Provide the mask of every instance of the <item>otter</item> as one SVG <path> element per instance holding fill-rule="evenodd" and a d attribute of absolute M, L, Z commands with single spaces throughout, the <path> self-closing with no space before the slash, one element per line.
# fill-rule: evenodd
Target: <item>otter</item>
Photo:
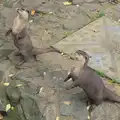
<path fill-rule="evenodd" d="M 71 70 L 70 75 L 69 73 L 66 79 L 64 79 L 64 82 L 68 81 L 71 77 L 72 78 L 73 84 L 67 88 L 68 90 L 78 86 L 79 87 L 83 89 L 87 95 L 88 99 L 88 103 L 91 105 L 98 105 L 102 103 L 104 99 L 105 101 L 108 100 L 112 102 L 115 102 L 120 103 L 120 97 L 118 96 L 110 90 L 107 88 L 105 86 L 103 82 L 101 77 L 97 74 L 95 70 L 88 66 L 88 62 L 90 57 L 87 53 L 81 50 L 77 50 L 76 53 L 76 55 L 82 55 L 85 59 L 84 65 L 83 66 L 79 68 L 80 67 L 73 67 Z"/>
<path fill-rule="evenodd" d="M 14 20 L 12 28 L 9 29 L 5 34 L 5 36 L 8 36 L 10 33 L 12 36 L 14 41 L 14 45 L 18 48 L 18 53 L 17 51 L 15 55 L 18 55 L 16 56 L 20 55 L 23 61 L 20 65 L 23 64 L 23 63 L 33 59 L 36 60 L 36 56 L 37 54 L 41 54 L 49 52 L 56 52 L 61 53 L 59 52 L 61 51 L 57 50 L 51 46 L 47 48 L 34 48 L 32 44 L 32 41 L 30 40 L 30 36 L 28 32 L 29 24 L 29 19 L 30 15 L 28 10 L 26 9 L 21 8 L 17 8 L 16 11 L 17 11 L 17 15 Z"/>

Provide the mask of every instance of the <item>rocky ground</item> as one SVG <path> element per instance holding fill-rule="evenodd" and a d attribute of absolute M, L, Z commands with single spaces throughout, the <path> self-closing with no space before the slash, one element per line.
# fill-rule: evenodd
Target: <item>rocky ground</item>
<path fill-rule="evenodd" d="M 78 65 L 79 63 L 57 53 L 45 53 L 47 54 L 37 56 L 38 62 L 26 63 L 23 65 L 24 69 L 15 69 L 15 64 L 19 62 L 19 58 L 14 57 L 12 53 L 17 49 L 15 48 L 11 37 L 5 38 L 4 34 L 7 29 L 11 26 L 14 18 L 16 14 L 14 9 L 17 7 L 26 7 L 30 9 L 36 9 L 42 11 L 39 15 L 31 17 L 32 22 L 30 23 L 31 35 L 31 39 L 35 47 L 46 47 L 52 45 L 66 37 L 93 21 L 100 17 L 104 12 L 106 16 L 113 19 L 117 21 L 119 20 L 120 12 L 120 4 L 112 5 L 105 0 L 75 0 L 75 5 L 66 6 L 63 4 L 64 0 L 1 0 L 0 3 L 0 62 L 0 79 L 1 81 L 0 90 L 1 88 L 0 95 L 1 100 L 4 105 L 10 104 L 15 108 L 8 111 L 8 116 L 3 119 L 8 120 L 55 120 L 60 113 L 60 120 L 87 120 L 88 112 L 86 108 L 86 96 L 84 92 L 79 88 L 68 91 L 64 89 L 65 84 L 63 83 L 63 79 L 67 76 L 68 72 L 71 68 L 71 65 L 76 64 Z M 114 104 L 108 103 L 104 103 L 93 111 L 92 116 L 92 120 L 120 120 L 119 107 Z M 111 84 L 105 81 L 106 85 L 114 91 L 116 91 L 120 95 L 119 91 L 120 91 L 119 87 L 117 85 Z M 10 86 L 4 86 L 3 83 L 10 83 Z"/>

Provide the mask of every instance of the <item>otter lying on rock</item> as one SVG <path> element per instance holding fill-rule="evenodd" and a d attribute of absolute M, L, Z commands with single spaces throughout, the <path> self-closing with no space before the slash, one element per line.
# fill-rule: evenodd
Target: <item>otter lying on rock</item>
<path fill-rule="evenodd" d="M 28 61 L 32 59 L 35 59 L 36 61 L 36 56 L 37 54 L 41 54 L 49 52 L 56 52 L 60 53 L 59 51 L 50 46 L 49 48 L 34 48 L 32 44 L 32 41 L 30 40 L 30 36 L 28 32 L 29 24 L 29 11 L 25 9 L 19 8 L 19 9 L 17 8 L 16 10 L 18 14 L 17 15 L 14 20 L 12 28 L 11 28 L 6 32 L 5 36 L 7 36 L 11 33 L 12 36 L 14 41 L 15 46 L 17 47 L 19 51 L 16 55 L 21 55 L 22 59 L 23 59 L 23 63 Z"/>
<path fill-rule="evenodd" d="M 73 84 L 68 88 L 66 89 L 71 89 L 78 86 L 84 90 L 88 97 L 89 101 L 91 105 L 93 104 L 98 105 L 102 103 L 104 99 L 105 100 L 108 100 L 113 102 L 117 102 L 120 103 L 120 97 L 118 96 L 107 88 L 105 86 L 101 78 L 96 72 L 96 71 L 87 65 L 89 60 L 89 55 L 85 52 L 81 50 L 76 51 L 76 54 L 81 55 L 83 55 L 85 59 L 85 62 L 83 66 L 81 67 L 76 67 L 72 68 L 70 73 L 64 81 L 65 82 L 69 80 L 71 77 L 73 81 Z"/>

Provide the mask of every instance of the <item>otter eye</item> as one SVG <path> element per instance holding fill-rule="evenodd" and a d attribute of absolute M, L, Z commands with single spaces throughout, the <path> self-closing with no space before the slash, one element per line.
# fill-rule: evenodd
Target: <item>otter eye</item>
<path fill-rule="evenodd" d="M 24 8 L 20 9 L 24 11 Z"/>
<path fill-rule="evenodd" d="M 25 10 L 29 13 L 30 13 L 29 10 Z"/>

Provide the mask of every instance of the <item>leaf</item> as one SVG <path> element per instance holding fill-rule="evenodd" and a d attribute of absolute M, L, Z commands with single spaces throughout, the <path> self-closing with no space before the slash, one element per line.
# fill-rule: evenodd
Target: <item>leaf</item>
<path fill-rule="evenodd" d="M 12 105 L 11 110 L 14 110 L 14 107 Z"/>
<path fill-rule="evenodd" d="M 64 55 L 64 53 L 61 53 L 61 55 Z"/>
<path fill-rule="evenodd" d="M 2 83 L 6 86 L 9 86 L 9 83 Z"/>
<path fill-rule="evenodd" d="M 59 117 L 57 115 L 56 120 L 59 120 Z"/>
<path fill-rule="evenodd" d="M 31 13 L 31 15 L 34 15 L 35 14 L 35 10 L 32 10 Z"/>
<path fill-rule="evenodd" d="M 19 85 L 15 85 L 18 87 L 23 86 L 22 84 L 17 84 Z"/>
<path fill-rule="evenodd" d="M 105 16 L 105 13 L 103 12 L 99 12 L 99 17 Z"/>
<path fill-rule="evenodd" d="M 62 3 L 65 5 L 71 5 L 72 3 L 67 1 Z"/>
<path fill-rule="evenodd" d="M 6 113 L 9 109 L 10 111 L 11 106 L 12 105 L 8 104 L 6 106 Z"/>
<path fill-rule="evenodd" d="M 89 115 L 88 118 L 88 120 L 90 120 L 91 119 Z"/>
<path fill-rule="evenodd" d="M 9 77 L 13 77 L 14 75 L 15 74 L 10 74 Z"/>
<path fill-rule="evenodd" d="M 67 105 L 70 105 L 72 103 L 69 101 L 64 101 L 63 103 Z"/>

